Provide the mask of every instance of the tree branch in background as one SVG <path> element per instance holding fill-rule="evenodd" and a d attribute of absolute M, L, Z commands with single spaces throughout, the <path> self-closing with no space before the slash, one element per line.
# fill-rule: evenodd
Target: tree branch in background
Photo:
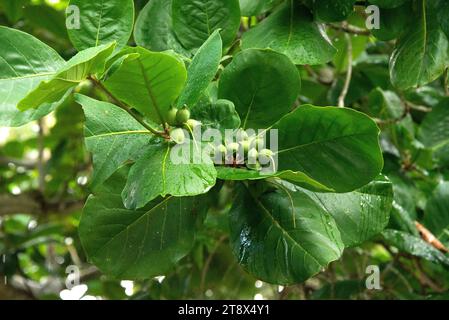
<path fill-rule="evenodd" d="M 51 203 L 45 202 L 41 194 L 37 192 L 33 193 L 25 193 L 20 195 L 0 194 L 0 216 L 2 216 L 20 213 L 25 213 L 33 215 L 41 215 L 51 213 L 53 212 L 70 213 L 74 211 L 82 209 L 85 199 L 61 202 L 59 203 Z"/>
<path fill-rule="evenodd" d="M 215 254 L 218 249 L 223 243 L 227 238 L 227 236 L 223 234 L 218 240 L 215 246 L 211 252 L 210 253 L 206 261 L 201 274 L 200 291 L 203 296 L 204 294 L 206 276 L 213 258 Z"/>
<path fill-rule="evenodd" d="M 0 300 L 32 300 L 36 298 L 29 292 L 13 287 L 12 286 L 3 284 L 3 281 L 0 281 Z"/>
<path fill-rule="evenodd" d="M 167 132 L 164 132 L 158 131 L 150 126 L 142 119 L 132 112 L 131 108 L 127 105 L 122 102 L 113 95 L 99 80 L 92 76 L 88 78 L 90 80 L 109 97 L 111 101 L 119 107 L 126 111 L 129 114 L 144 127 L 149 131 L 155 135 L 156 135 L 160 136 L 164 138 L 168 138 Z"/>
<path fill-rule="evenodd" d="M 330 27 L 336 30 L 345 32 L 345 33 L 357 35 L 370 36 L 371 34 L 371 32 L 369 30 L 360 28 L 345 23 L 340 25 L 333 24 L 329 24 Z"/>
<path fill-rule="evenodd" d="M 344 107 L 345 105 L 345 99 L 347 95 L 351 81 L 352 75 L 353 53 L 352 42 L 350 36 L 347 34 L 345 34 L 345 37 L 347 44 L 348 66 L 344 85 L 341 93 L 338 99 L 338 106 L 340 107 Z"/>

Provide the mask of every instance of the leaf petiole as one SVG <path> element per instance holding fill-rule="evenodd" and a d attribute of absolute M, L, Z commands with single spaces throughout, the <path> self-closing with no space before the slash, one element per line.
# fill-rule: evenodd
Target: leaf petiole
<path fill-rule="evenodd" d="M 89 80 L 91 80 L 97 88 L 101 89 L 114 103 L 115 104 L 124 110 L 129 114 L 145 128 L 149 131 L 155 135 L 156 135 L 160 136 L 165 139 L 169 139 L 167 132 L 163 131 L 159 131 L 153 128 L 145 122 L 142 118 L 138 116 L 133 112 L 129 106 L 122 102 L 113 95 L 97 78 L 93 76 L 89 76 Z"/>

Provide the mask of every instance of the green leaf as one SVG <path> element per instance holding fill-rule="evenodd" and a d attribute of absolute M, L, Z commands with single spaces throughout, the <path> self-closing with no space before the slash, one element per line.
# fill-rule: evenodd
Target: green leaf
<path fill-rule="evenodd" d="M 270 48 L 274 50 L 286 54 L 296 65 L 305 65 L 303 64 L 316 65 L 326 63 L 332 60 L 336 50 L 332 45 L 330 41 L 324 34 L 320 25 L 313 21 L 313 18 L 308 9 L 302 6 L 299 1 L 289 0 L 286 3 L 255 27 L 244 34 L 242 39 L 243 49 L 254 48 Z"/>
<path fill-rule="evenodd" d="M 49 32 L 59 39 L 55 39 L 55 42 L 59 42 L 70 46 L 65 20 L 64 13 L 59 11 L 52 7 L 47 5 L 29 5 L 24 7 L 24 17 L 28 23 L 38 30 L 42 32 Z"/>
<path fill-rule="evenodd" d="M 234 104 L 230 101 L 222 99 L 213 102 L 211 101 L 201 101 L 192 108 L 191 112 L 192 118 L 197 120 L 201 122 L 203 130 L 212 129 L 219 129 L 223 134 L 226 129 L 236 129 L 240 127 L 241 121 L 239 116 L 235 109 Z"/>
<path fill-rule="evenodd" d="M 173 50 L 188 57 L 191 55 L 182 45 L 176 37 L 173 30 L 172 23 L 171 10 L 172 0 L 150 0 L 140 12 L 136 22 L 134 33 L 134 38 L 137 45 L 141 46 L 153 51 L 158 51 Z"/>
<path fill-rule="evenodd" d="M 344 33 L 340 33 L 333 39 L 337 50 L 337 52 L 333 59 L 333 63 L 335 66 L 336 72 L 343 73 L 347 71 L 349 62 L 348 55 L 348 42 L 347 38 Z M 364 53 L 368 43 L 369 43 L 369 38 L 366 36 L 358 36 L 356 37 L 350 37 L 352 48 L 352 53 L 353 61 L 355 61 Z"/>
<path fill-rule="evenodd" d="M 441 28 L 446 35 L 449 40 L 449 19 L 447 18 L 449 15 L 449 2 L 441 0 L 440 0 L 438 8 L 438 18 L 440 25 Z"/>
<path fill-rule="evenodd" d="M 424 218 L 423 222 L 426 227 L 441 241 L 446 244 L 449 244 L 449 182 L 441 182 L 437 187 L 430 198 L 428 200 L 426 205 Z"/>
<path fill-rule="evenodd" d="M 366 290 L 366 284 L 364 280 L 360 280 L 342 280 L 327 284 L 323 285 L 320 289 L 317 290 L 312 293 L 312 300 L 329 300 L 333 299 L 344 300 L 348 300 L 357 299 L 358 296 Z"/>
<path fill-rule="evenodd" d="M 383 231 L 389 222 L 390 213 L 392 209 L 393 195 L 392 184 L 383 178 L 379 179 L 353 192 L 340 194 L 334 193 L 308 193 L 312 199 L 315 197 L 317 203 L 321 203 L 326 210 L 335 220 L 340 231 L 342 240 L 346 247 L 353 247 L 361 244 Z"/>
<path fill-rule="evenodd" d="M 435 3 L 431 1 L 420 0 L 417 11 L 414 17 L 415 24 L 406 31 L 397 42 L 396 47 L 391 57 L 390 64 L 390 74 L 393 85 L 399 89 L 405 90 L 412 87 L 424 85 L 438 78 L 444 71 L 448 65 L 449 57 L 448 53 L 449 49 L 448 41 L 445 35 L 441 30 L 438 21 L 435 17 L 436 14 Z"/>
<path fill-rule="evenodd" d="M 441 264 L 449 266 L 449 258 L 444 254 L 437 249 L 420 238 L 401 231 L 386 229 L 382 234 L 387 243 L 398 248 L 399 250 L 424 259 L 432 262 Z"/>
<path fill-rule="evenodd" d="M 286 113 L 290 111 L 299 93 L 300 87 L 300 76 L 294 64 L 284 55 L 270 50 L 249 49 L 241 52 L 235 56 L 233 60 L 225 69 L 221 76 L 219 84 L 219 97 L 234 102 L 236 109 L 242 120 L 242 127 L 255 129 L 260 128 L 266 128 L 271 125 Z"/>
<path fill-rule="evenodd" d="M 152 52 L 140 47 L 129 49 L 129 53 L 133 52 L 139 54 L 137 57 L 133 55 L 125 59 L 114 73 L 105 81 L 105 85 L 112 93 L 116 97 L 136 109 L 151 120 L 160 124 L 165 123 L 164 116 L 179 95 L 183 88 L 187 77 L 187 73 L 183 62 L 173 55 L 168 53 Z"/>
<path fill-rule="evenodd" d="M 181 198 L 169 197 L 156 199 L 140 210 L 128 210 L 123 207 L 120 191 L 124 183 L 123 179 L 114 175 L 106 184 L 116 186 L 95 195 L 91 195 L 86 203 L 79 227 L 80 239 L 89 259 L 106 274 L 122 279 L 140 279 L 149 278 L 167 273 L 173 266 L 192 249 L 196 227 L 203 220 L 207 206 L 202 199 L 197 197 Z"/>
<path fill-rule="evenodd" d="M 222 55 L 222 41 L 218 30 L 217 29 L 201 47 L 200 47 L 188 68 L 187 73 L 188 75 L 186 84 L 178 100 L 178 106 L 182 106 L 185 104 L 191 107 L 197 103 L 203 93 L 208 87 L 210 83 L 214 78 L 218 69 Z"/>
<path fill-rule="evenodd" d="M 42 82 L 24 98 L 19 102 L 18 107 L 20 110 L 35 109 L 45 103 L 51 103 L 59 101 L 65 95 L 67 91 L 75 87 L 89 76 L 93 74 L 104 72 L 106 58 L 107 59 L 112 53 L 116 44 L 112 43 L 111 44 L 99 46 L 94 48 L 90 48 L 80 52 L 67 62 L 62 68 L 58 70 L 56 74 L 48 80 Z"/>
<path fill-rule="evenodd" d="M 328 22 L 337 22 L 345 20 L 353 11 L 353 7 L 356 0 L 322 0 L 314 2 L 314 13 L 317 18 L 323 21 Z"/>
<path fill-rule="evenodd" d="M 408 2 L 402 6 L 396 8 L 390 9 L 380 9 L 380 29 L 375 28 L 371 30 L 373 35 L 380 40 L 385 41 L 389 41 L 400 37 L 407 29 L 410 24 L 410 20 L 413 15 L 410 4 Z"/>
<path fill-rule="evenodd" d="M 427 114 L 422 123 L 420 128 L 419 137 L 425 146 L 434 150 L 434 154 L 440 166 L 444 166 L 449 165 L 449 133 L 448 129 L 449 125 L 449 98 L 445 98 L 436 106 L 432 110 L 429 114 Z"/>
<path fill-rule="evenodd" d="M 405 3 L 409 1 L 410 0 L 369 0 L 370 3 L 378 6 L 381 8 L 385 8 L 389 9 L 394 8 L 401 6 Z"/>
<path fill-rule="evenodd" d="M 52 111 L 57 104 L 52 105 L 48 104 L 42 105 L 39 109 L 20 112 L 16 107 L 20 100 L 36 87 L 41 81 L 46 80 L 56 74 L 57 70 L 63 66 L 65 62 L 54 50 L 32 36 L 23 32 L 5 27 L 0 26 L 0 41 L 3 45 L 0 48 L 0 58 L 3 62 L 0 65 L 0 126 L 20 126 L 34 120 L 38 119 Z"/>
<path fill-rule="evenodd" d="M 93 154 L 94 171 L 91 183 L 91 188 L 95 189 L 113 174 L 125 161 L 132 160 L 137 160 L 138 156 L 146 146 L 153 142 L 154 138 L 151 133 L 133 118 L 124 110 L 112 104 L 98 101 L 82 95 L 77 94 L 75 98 L 78 103 L 82 105 L 86 117 L 85 128 L 85 139 L 87 150 Z"/>
<path fill-rule="evenodd" d="M 230 231 L 231 243 L 234 253 L 243 267 L 257 278 L 267 282 L 283 285 L 302 282 L 319 272 L 331 262 L 340 258 L 344 248 L 340 233 L 334 220 L 321 204 L 300 189 L 293 191 L 286 188 L 277 188 L 259 195 L 252 189 L 241 183 L 236 188 L 230 215 Z"/>
<path fill-rule="evenodd" d="M 170 195 L 178 197 L 193 196 L 206 193 L 215 185 L 217 173 L 213 164 L 209 158 L 201 159 L 197 159 L 197 144 L 187 143 L 184 146 L 180 145 L 172 146 L 166 143 L 158 145 L 148 146 L 141 156 L 132 167 L 129 174 L 127 183 L 122 193 L 123 202 L 128 209 L 137 209 L 142 207 L 160 195 L 163 197 Z"/>
<path fill-rule="evenodd" d="M 279 178 L 284 180 L 293 182 L 296 184 L 301 184 L 306 185 L 309 189 L 317 191 L 334 191 L 309 177 L 305 174 L 301 172 L 295 172 L 288 170 L 281 171 L 274 173 L 262 172 L 248 169 L 244 168 L 238 168 L 222 166 L 216 167 L 217 171 L 217 177 L 222 180 L 244 181 L 245 180 L 261 180 L 269 178 Z"/>
<path fill-rule="evenodd" d="M 278 171 L 289 170 L 302 172 L 316 181 L 337 192 L 348 192 L 364 186 L 377 177 L 383 168 L 383 159 L 378 140 L 379 129 L 373 120 L 364 114 L 351 109 L 331 107 L 316 107 L 308 105 L 304 105 L 282 118 L 273 128 L 278 130 Z"/>
<path fill-rule="evenodd" d="M 369 94 L 368 99 L 368 105 L 369 107 L 368 114 L 374 117 L 385 120 L 390 119 L 399 119 L 403 115 L 405 106 L 398 95 L 392 91 L 385 91 L 379 88 L 376 88 Z"/>
<path fill-rule="evenodd" d="M 80 28 L 67 29 L 71 41 L 79 51 L 116 41 L 117 45 L 117 49 L 124 47 L 127 43 L 132 33 L 134 21 L 134 2 L 131 0 L 115 0 L 99 1 L 77 0 L 71 0 L 70 5 L 78 6 L 80 13 Z"/>
<path fill-rule="evenodd" d="M 262 13 L 268 9 L 270 4 L 272 4 L 273 0 L 242 0 L 238 1 L 240 2 L 241 15 L 244 16 L 250 17 L 251 16 L 256 16 Z"/>
<path fill-rule="evenodd" d="M 14 24 L 15 23 L 20 19 L 22 18 L 25 5 L 26 3 L 27 5 L 28 0 L 2 0 L 0 4 L 3 10 L 2 10 L 10 22 Z"/>
<path fill-rule="evenodd" d="M 173 29 L 178 38 L 185 48 L 192 49 L 200 47 L 216 29 L 221 29 L 221 34 L 224 46 L 228 46 L 235 38 L 240 25 L 240 13 L 239 0 L 205 0 L 201 1 L 193 0 L 172 0 L 172 7 Z"/>

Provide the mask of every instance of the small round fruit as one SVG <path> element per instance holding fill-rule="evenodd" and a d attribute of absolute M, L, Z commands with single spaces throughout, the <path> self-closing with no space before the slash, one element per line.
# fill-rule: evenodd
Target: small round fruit
<path fill-rule="evenodd" d="M 166 119 L 167 123 L 171 126 L 176 126 L 177 124 L 176 116 L 177 116 L 178 109 L 176 108 L 172 108 L 167 112 Z"/>
<path fill-rule="evenodd" d="M 183 109 L 178 110 L 178 111 L 176 115 L 176 120 L 178 123 L 179 124 L 183 124 L 187 122 L 190 118 L 190 111 L 185 107 L 181 108 Z"/>
<path fill-rule="evenodd" d="M 214 153 L 214 163 L 218 165 L 220 165 L 224 164 L 224 160 L 226 159 L 227 149 L 222 143 L 221 145 L 215 146 Z"/>
<path fill-rule="evenodd" d="M 255 138 L 251 143 L 251 147 L 256 148 L 258 150 L 260 150 L 264 148 L 265 147 L 265 143 L 264 139 L 260 138 Z"/>
<path fill-rule="evenodd" d="M 238 142 L 247 141 L 249 138 L 248 134 L 245 130 L 241 129 L 239 129 L 236 134 L 236 137 Z"/>
<path fill-rule="evenodd" d="M 239 151 L 240 145 L 237 143 L 234 142 L 232 143 L 227 144 L 227 152 L 230 154 L 235 154 Z"/>
<path fill-rule="evenodd" d="M 260 163 L 264 165 L 270 163 L 274 154 L 270 149 L 263 149 L 259 151 L 259 153 L 258 158 Z"/>
<path fill-rule="evenodd" d="M 201 126 L 201 122 L 198 121 L 193 119 L 190 119 L 185 123 L 187 127 L 191 130 L 195 129 L 197 126 Z"/>
<path fill-rule="evenodd" d="M 94 86 L 91 80 L 85 80 L 81 82 L 80 82 L 76 88 L 74 89 L 76 93 L 84 94 L 85 95 L 89 95 L 89 94 L 92 90 Z"/>
<path fill-rule="evenodd" d="M 219 145 L 215 147 L 216 153 L 226 154 L 227 150 L 226 145 L 225 147 L 222 143 L 221 145 Z"/>
<path fill-rule="evenodd" d="M 182 128 L 174 128 L 170 133 L 170 139 L 177 144 L 182 144 L 185 142 L 186 138 L 184 131 Z"/>
<path fill-rule="evenodd" d="M 240 144 L 242 147 L 245 154 L 248 153 L 250 146 L 250 142 L 248 141 L 241 141 Z"/>
<path fill-rule="evenodd" d="M 254 148 L 253 148 L 248 151 L 248 160 L 253 160 L 254 163 L 258 157 L 258 151 Z"/>

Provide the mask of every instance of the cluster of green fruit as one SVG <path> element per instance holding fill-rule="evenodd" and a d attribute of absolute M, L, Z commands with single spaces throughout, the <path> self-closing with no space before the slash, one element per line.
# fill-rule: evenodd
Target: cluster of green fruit
<path fill-rule="evenodd" d="M 272 170 L 275 171 L 274 153 L 272 150 L 265 148 L 265 143 L 264 139 L 256 135 L 250 137 L 245 130 L 239 129 L 236 133 L 236 141 L 226 141 L 225 144 L 214 146 L 211 155 L 214 159 L 216 164 L 227 164 L 236 167 L 245 166 L 249 169 L 259 171 L 272 165 Z"/>
<path fill-rule="evenodd" d="M 236 139 L 229 140 L 220 145 L 211 145 L 212 149 L 210 155 L 214 160 L 215 164 L 220 165 L 231 165 L 235 167 L 241 167 L 245 166 L 249 169 L 259 171 L 272 165 L 273 171 L 275 167 L 274 162 L 274 153 L 272 150 L 265 148 L 265 142 L 263 138 L 257 135 L 253 135 L 250 137 L 246 131 L 242 129 L 238 129 L 235 134 Z M 197 126 L 201 126 L 201 122 L 190 118 L 191 116 L 190 112 L 186 106 L 180 109 L 172 108 L 167 112 L 166 119 L 167 123 L 170 127 L 170 140 L 177 144 L 184 144 L 189 131 L 193 136 L 193 131 Z"/>
<path fill-rule="evenodd" d="M 182 107 L 184 108 L 179 109 L 172 107 L 168 112 L 166 116 L 166 121 L 172 128 L 170 131 L 170 139 L 177 144 L 183 144 L 186 140 L 186 136 L 184 128 L 192 132 L 195 127 L 196 127 L 202 124 L 198 121 L 190 118 L 191 116 L 190 112 L 186 106 Z"/>

